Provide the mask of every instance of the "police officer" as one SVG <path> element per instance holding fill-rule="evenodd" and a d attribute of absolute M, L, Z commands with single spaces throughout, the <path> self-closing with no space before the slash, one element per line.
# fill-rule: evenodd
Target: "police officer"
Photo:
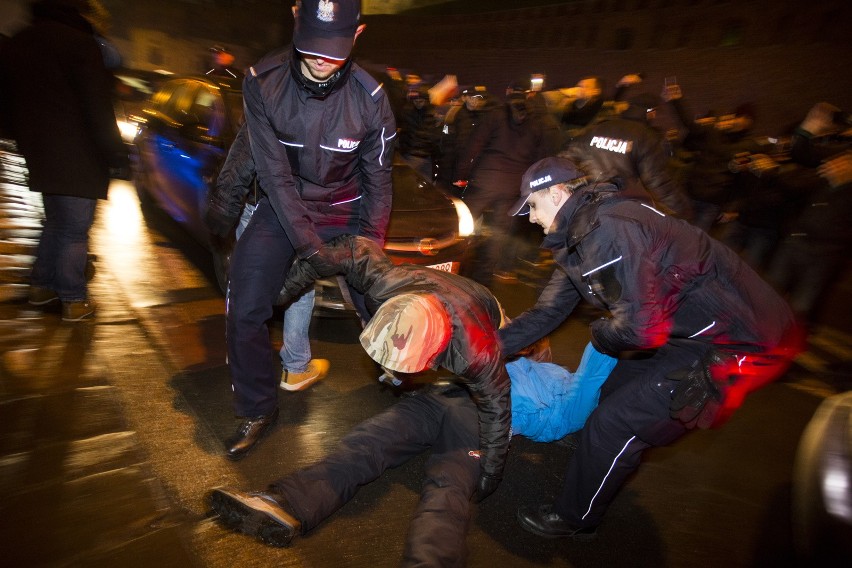
<path fill-rule="evenodd" d="M 617 176 L 625 181 L 625 189 L 631 197 L 653 198 L 658 207 L 685 219 L 691 219 L 691 206 L 685 194 L 669 175 L 667 168 L 669 157 L 661 136 L 647 121 L 652 119 L 660 98 L 647 94 L 639 94 L 629 99 L 627 109 L 620 114 L 607 117 L 591 124 L 572 140 L 563 154 L 577 164 L 586 172 L 596 178 L 606 180 Z"/>
<path fill-rule="evenodd" d="M 556 329 L 583 299 L 610 314 L 591 323 L 592 343 L 599 351 L 621 359 L 601 390 L 601 401 L 580 433 L 579 445 L 568 466 L 561 489 L 553 505 L 520 508 L 517 519 L 526 530 L 542 536 L 584 538 L 592 536 L 618 489 L 639 465 L 644 449 L 673 442 L 692 427 L 716 425 L 740 403 L 745 393 L 780 375 L 793 354 L 784 346 L 794 321 L 788 305 L 732 251 L 686 221 L 668 216 L 637 200 L 629 199 L 610 183 L 590 183 L 567 158 L 554 157 L 538 161 L 524 174 L 521 199 L 512 212 L 529 211 L 530 221 L 541 226 L 546 235 L 543 246 L 551 250 L 559 267 L 533 306 L 499 331 L 503 352 L 510 355 Z"/>
<path fill-rule="evenodd" d="M 292 44 L 272 51 L 248 70 L 243 86 L 246 121 L 259 184 L 264 193 L 233 254 L 227 315 L 227 341 L 236 415 L 244 418 L 226 448 L 229 458 L 239 459 L 254 446 L 278 418 L 277 383 L 267 323 L 289 267 L 296 257 L 306 259 L 322 274 L 330 273 L 324 268 L 323 242 L 341 233 L 357 234 L 383 243 L 391 208 L 391 169 L 396 128 L 391 108 L 381 86 L 350 58 L 352 47 L 365 26 L 359 24 L 361 0 L 304 0 L 293 10 L 296 20 Z M 230 230 L 234 220 L 226 218 L 221 225 Z"/>

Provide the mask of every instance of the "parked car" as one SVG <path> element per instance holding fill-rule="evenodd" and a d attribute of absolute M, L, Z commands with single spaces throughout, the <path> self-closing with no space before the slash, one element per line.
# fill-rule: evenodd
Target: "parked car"
<path fill-rule="evenodd" d="M 134 145 L 134 171 L 137 190 L 142 204 L 156 205 L 213 252 L 214 266 L 220 286 L 224 287 L 227 281 L 228 260 L 233 243 L 220 243 L 212 241 L 203 220 L 209 192 L 214 185 L 222 164 L 242 120 L 242 99 L 239 81 L 220 77 L 179 77 L 165 82 L 144 107 Z M 384 250 L 395 263 L 406 262 L 458 273 L 473 232 L 473 219 L 463 202 L 445 193 L 401 161 L 395 160 L 393 167 L 393 205 Z M 337 311 L 349 308 L 338 287 L 326 281 L 318 289 L 317 304 L 320 308 Z"/>

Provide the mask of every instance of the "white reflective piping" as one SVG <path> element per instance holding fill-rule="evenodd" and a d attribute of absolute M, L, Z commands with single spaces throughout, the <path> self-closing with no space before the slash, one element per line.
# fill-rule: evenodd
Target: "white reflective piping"
<path fill-rule="evenodd" d="M 640 204 L 640 205 L 649 209 L 653 211 L 659 215 L 665 217 L 666 215 L 653 207 L 643 203 Z"/>
<path fill-rule="evenodd" d="M 738 368 L 741 368 L 742 364 L 746 362 L 747 356 L 744 356 L 740 359 L 736 359 Z"/>
<path fill-rule="evenodd" d="M 623 256 L 620 256 L 599 266 L 581 275 L 583 277 L 587 276 L 608 266 L 622 260 Z"/>
<path fill-rule="evenodd" d="M 383 86 L 383 83 L 380 83 L 375 90 L 370 93 L 371 97 L 373 96 L 381 90 Z"/>
<path fill-rule="evenodd" d="M 592 499 L 590 503 L 589 508 L 585 514 L 580 518 L 584 520 L 590 512 L 593 505 L 594 501 L 602 489 L 608 477 L 615 465 L 618 459 L 624 452 L 632 441 L 637 437 L 634 434 L 625 444 L 622 449 L 619 453 L 614 459 L 607 473 L 604 477 L 598 489 Z"/>
<path fill-rule="evenodd" d="M 716 322 L 714 320 L 712 323 L 690 336 L 687 337 L 692 338 L 697 336 L 708 330 L 714 326 L 715 326 Z"/>
<path fill-rule="evenodd" d="M 279 142 L 284 145 L 288 146 L 299 147 L 304 147 L 304 144 L 293 143 L 289 143 L 279 139 Z"/>
<path fill-rule="evenodd" d="M 354 152 L 358 148 L 357 146 L 353 148 L 349 149 L 344 149 L 328 147 L 329 146 L 320 145 L 320 148 L 331 151 L 345 153 L 349 153 Z"/>
<path fill-rule="evenodd" d="M 383 126 L 380 138 L 381 140 L 381 144 L 382 146 L 379 158 L 379 165 L 383 167 L 383 157 L 385 149 L 385 139 L 384 135 L 385 131 L 385 129 Z"/>
<path fill-rule="evenodd" d="M 359 195 L 359 196 L 347 200 L 331 203 L 330 206 L 334 206 L 338 205 L 352 202 L 358 200 L 362 198 L 363 197 Z"/>

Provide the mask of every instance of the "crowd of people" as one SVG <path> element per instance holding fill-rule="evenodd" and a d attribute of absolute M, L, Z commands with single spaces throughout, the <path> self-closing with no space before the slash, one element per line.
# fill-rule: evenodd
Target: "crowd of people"
<path fill-rule="evenodd" d="M 364 327 L 359 342 L 387 379 L 402 390 L 398 404 L 344 436 L 338 451 L 258 492 L 214 487 L 209 503 L 227 526 L 276 546 L 289 545 L 296 534 L 313 529 L 352 497 L 359 487 L 430 447 L 433 451 L 407 543 L 404 564 L 463 564 L 469 507 L 499 490 L 513 434 L 548 442 L 578 430 L 578 443 L 553 504 L 519 507 L 516 518 L 523 528 L 542 537 L 593 538 L 610 504 L 650 447 L 672 443 L 690 430 L 722 425 L 747 394 L 780 376 L 799 348 L 799 329 L 812 321 L 822 297 L 845 266 L 852 173 L 848 115 L 828 103 L 818 103 L 783 140 L 768 147 L 752 135 L 755 107 L 745 103 L 728 115 L 692 114 L 676 81 L 648 91 L 640 74 L 624 75 L 609 98 L 602 78 L 585 75 L 570 89 L 542 92 L 526 80 L 512 81 L 498 97 L 475 85 L 461 87 L 446 105 L 419 77 L 397 77 L 384 87 L 350 56 L 361 33 L 360 0 L 301 0 L 294 8 L 293 44 L 277 48 L 249 67 L 244 80 L 245 121 L 218 179 L 205 218 L 212 235 L 237 233 L 226 302 L 228 360 L 238 425 L 224 452 L 236 461 L 255 449 L 279 419 L 279 390 L 306 389 L 328 372 L 328 361 L 311 359 L 308 333 L 314 280 L 335 275 L 344 278 Z M 30 167 L 32 190 L 44 193 L 46 220 L 28 300 L 36 306 L 62 301 L 64 318 L 73 321 L 94 316 L 83 273 L 87 239 L 97 200 L 106 197 L 109 169 L 127 165 L 108 99 L 108 58 L 82 8 L 86 0 L 43 0 L 36 4 L 37 21 L 2 49 L 4 127 L 15 136 Z M 478 222 L 479 243 L 467 273 L 460 275 L 393 263 L 381 252 L 391 209 L 391 166 L 396 154 L 441 189 L 462 198 Z M 556 267 L 533 307 L 510 320 L 491 291 L 495 278 L 509 280 L 517 259 L 538 249 L 540 235 Z M 64 105 L 40 104 L 88 127 L 66 129 L 91 143 L 62 140 L 62 157 L 25 104 L 42 96 L 43 65 L 73 66 L 84 80 L 58 85 Z M 576 374 L 551 364 L 547 338 L 583 301 L 608 315 L 590 324 L 590 344 Z M 268 324 L 281 293 L 287 301 L 281 369 L 274 365 Z M 654 113 L 669 104 L 682 123 L 675 133 L 659 130 Z M 412 377 L 436 367 L 449 371 L 450 378 L 425 387 Z M 214 50 L 214 73 L 235 74 L 225 50 Z M 74 48 L 50 53 L 48 35 Z M 74 167 L 56 165 L 59 159 L 74 160 Z"/>
<path fill-rule="evenodd" d="M 408 129 L 411 106 L 405 105 L 398 111 L 401 137 L 418 139 L 419 154 L 431 156 L 431 178 L 438 186 L 463 198 L 478 221 L 478 235 L 485 242 L 465 274 L 489 287 L 495 278 L 511 282 L 535 245 L 528 232 L 506 221 L 504 202 L 514 196 L 518 173 L 543 156 L 562 155 L 572 160 L 588 176 L 600 180 L 618 179 L 627 195 L 651 200 L 662 211 L 683 218 L 730 247 L 789 299 L 803 330 L 816 323 L 823 300 L 847 267 L 842 251 L 852 244 L 852 235 L 841 220 L 852 212 L 844 186 L 848 184 L 852 145 L 852 121 L 849 114 L 827 102 L 817 102 L 801 121 L 766 134 L 753 131 L 757 110 L 752 102 L 743 102 L 729 112 L 694 112 L 675 77 L 668 77 L 660 89 L 648 88 L 639 73 L 622 76 L 610 97 L 605 95 L 605 80 L 595 76 L 582 76 L 574 87 L 537 92 L 528 80 L 511 83 L 504 97 L 492 95 L 483 87 L 462 87 L 448 103 L 430 109 L 429 121 L 420 121 L 416 129 Z M 656 114 L 665 106 L 678 123 L 665 129 Z M 526 111 L 524 131 L 511 126 L 521 105 Z M 419 92 L 428 91 L 418 75 L 412 80 Z M 489 251 L 500 250 L 499 263 L 489 260 Z M 493 123 L 504 124 L 505 131 L 497 131 Z"/>

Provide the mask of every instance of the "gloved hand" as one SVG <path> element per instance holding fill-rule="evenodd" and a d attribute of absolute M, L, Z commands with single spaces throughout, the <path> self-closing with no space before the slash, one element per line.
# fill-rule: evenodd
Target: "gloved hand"
<path fill-rule="evenodd" d="M 205 212 L 204 217 L 204 221 L 211 234 L 224 239 L 228 237 L 236 225 L 238 219 L 223 214 L 215 208 L 208 208 Z"/>
<path fill-rule="evenodd" d="M 327 277 L 339 273 L 342 268 L 340 261 L 335 253 L 335 250 L 327 246 L 322 246 L 319 250 L 308 257 L 304 259 L 316 272 L 318 277 Z"/>
<path fill-rule="evenodd" d="M 670 416 L 680 421 L 688 428 L 698 427 L 705 429 L 711 427 L 719 412 L 724 398 L 723 392 L 711 374 L 710 366 L 721 362 L 720 356 L 712 352 L 699 361 L 694 363 L 690 369 L 670 374 L 668 378 L 679 381 L 673 392 L 670 407 Z"/>
<path fill-rule="evenodd" d="M 477 485 L 476 491 L 474 497 L 474 502 L 479 503 L 497 490 L 502 478 L 481 472 Z"/>

